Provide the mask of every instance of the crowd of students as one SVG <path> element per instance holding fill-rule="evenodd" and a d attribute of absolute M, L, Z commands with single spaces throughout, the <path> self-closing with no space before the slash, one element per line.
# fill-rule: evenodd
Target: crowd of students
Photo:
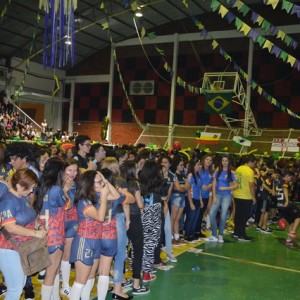
<path fill-rule="evenodd" d="M 98 299 L 105 299 L 109 288 L 109 277 L 112 271 L 114 284 L 112 292 L 112 299 L 130 299 L 134 297 L 122 291 L 122 287 L 132 286 L 132 295 L 142 295 L 151 292 L 143 283 L 155 280 L 154 269 L 164 265 L 159 252 L 164 248 L 169 262 L 176 263 L 177 259 L 173 254 L 173 248 L 205 238 L 206 242 L 224 243 L 224 235 L 227 218 L 234 216 L 235 225 L 233 235 L 238 242 L 248 242 L 252 240 L 246 233 L 247 222 L 252 216 L 257 230 L 264 234 L 273 232 L 266 226 L 283 216 L 289 224 L 286 245 L 292 245 L 297 237 L 296 233 L 300 220 L 300 213 L 296 203 L 299 193 L 299 167 L 295 161 L 270 159 L 264 160 L 251 155 L 239 157 L 234 155 L 204 153 L 196 149 L 187 153 L 174 150 L 170 153 L 158 148 L 155 152 L 141 144 L 136 147 L 126 145 L 122 147 L 110 148 L 98 143 L 92 144 L 89 136 L 78 135 L 74 144 L 40 146 L 23 142 L 0 145 L 0 205 L 1 223 L 18 243 L 34 236 L 46 239 L 52 264 L 38 276 L 42 281 L 41 300 L 58 300 L 62 294 L 72 299 L 90 299 L 91 291 L 96 283 Z M 30 277 L 24 276 L 16 248 L 0 233 L 0 270 L 5 278 L 1 289 L 6 293 L 6 299 L 19 299 L 24 290 L 26 300 L 34 299 L 34 288 Z M 202 222 L 209 217 L 212 231 L 210 237 L 202 231 Z M 125 278 L 124 263 L 129 257 L 132 278 Z M 71 263 L 75 268 L 75 280 L 70 287 Z M 62 283 L 60 287 L 60 274 Z"/>

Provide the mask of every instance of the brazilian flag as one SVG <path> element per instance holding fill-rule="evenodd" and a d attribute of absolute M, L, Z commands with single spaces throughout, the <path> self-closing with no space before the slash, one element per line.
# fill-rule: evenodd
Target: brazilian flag
<path fill-rule="evenodd" d="M 232 111 L 232 103 L 233 93 L 231 92 L 225 92 L 219 93 L 213 92 L 215 93 L 210 93 L 206 92 L 205 95 L 206 100 L 205 107 L 205 113 L 216 114 L 230 114 Z"/>

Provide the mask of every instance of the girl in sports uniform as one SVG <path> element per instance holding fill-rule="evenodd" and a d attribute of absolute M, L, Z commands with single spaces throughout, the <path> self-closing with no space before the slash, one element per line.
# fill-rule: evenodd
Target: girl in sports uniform
<path fill-rule="evenodd" d="M 62 277 L 62 284 L 61 293 L 68 297 L 70 294 L 70 289 L 69 282 L 70 276 L 71 266 L 69 262 L 71 249 L 71 246 L 73 239 L 76 235 L 78 224 L 78 219 L 76 207 L 74 206 L 74 202 L 77 184 L 78 165 L 78 161 L 71 158 L 65 162 L 64 166 L 63 183 L 62 182 L 64 192 L 66 196 L 70 199 L 71 208 L 65 211 L 65 243 L 63 255 L 60 268 Z"/>
<path fill-rule="evenodd" d="M 70 261 L 75 263 L 76 274 L 75 281 L 72 287 L 70 295 L 70 299 L 75 300 L 85 300 L 90 299 L 90 293 L 93 287 L 97 270 L 99 274 L 97 289 L 99 300 L 105 299 L 109 283 L 109 273 L 113 257 L 116 253 L 117 245 L 117 239 L 115 219 L 112 219 L 108 224 L 104 224 L 107 207 L 107 200 L 112 200 L 119 199 L 120 195 L 116 189 L 108 182 L 101 173 L 94 171 L 86 171 L 79 180 L 78 185 L 78 189 L 74 203 L 77 208 L 77 211 L 79 220 L 77 233 L 72 244 Z M 124 201 L 124 195 L 120 201 Z"/>
<path fill-rule="evenodd" d="M 62 161 L 55 157 L 54 157 L 47 160 L 42 176 L 40 180 L 40 184 L 36 202 L 34 204 L 36 211 L 41 215 L 45 215 L 46 217 L 45 227 L 48 231 L 47 240 L 48 249 L 52 264 L 47 268 L 45 278 L 41 290 L 41 300 L 50 300 L 51 296 L 55 300 L 60 300 L 59 291 L 59 269 L 64 248 L 65 238 L 65 230 L 64 223 L 65 209 L 69 206 L 68 202 L 70 201 L 66 197 L 61 184 L 62 173 L 64 164 Z M 49 218 L 47 221 L 47 216 L 49 213 Z"/>

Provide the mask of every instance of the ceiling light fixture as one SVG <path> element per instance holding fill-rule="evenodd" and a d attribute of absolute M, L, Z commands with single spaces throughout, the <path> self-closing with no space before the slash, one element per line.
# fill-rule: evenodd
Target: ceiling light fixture
<path fill-rule="evenodd" d="M 135 16 L 138 17 L 143 17 L 143 14 L 141 10 L 141 7 L 138 7 L 135 13 Z"/>
<path fill-rule="evenodd" d="M 66 45 L 71 45 L 72 43 L 70 39 L 68 38 L 65 42 Z"/>

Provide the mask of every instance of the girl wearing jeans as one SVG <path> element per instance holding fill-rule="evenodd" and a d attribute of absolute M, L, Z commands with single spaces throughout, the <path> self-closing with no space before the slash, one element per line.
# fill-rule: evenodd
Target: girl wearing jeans
<path fill-rule="evenodd" d="M 195 237 L 196 230 L 198 217 L 200 213 L 200 211 L 203 206 L 203 204 L 200 193 L 201 187 L 201 181 L 199 176 L 200 164 L 200 160 L 197 158 L 195 158 L 189 162 L 188 170 L 187 183 L 188 190 L 187 191 L 188 205 L 186 206 L 187 210 L 186 213 L 187 217 L 186 220 L 185 237 L 185 241 L 190 242 L 194 242 L 196 238 Z"/>
<path fill-rule="evenodd" d="M 231 169 L 231 166 L 228 155 L 222 155 L 221 161 L 217 170 L 214 174 L 212 189 L 213 201 L 209 214 L 212 230 L 212 236 L 206 239 L 206 241 L 211 242 L 215 242 L 224 243 L 223 236 L 223 232 L 225 227 L 227 214 L 232 201 L 232 196 L 231 192 L 238 187 L 237 181 L 235 176 Z M 220 213 L 219 236 L 217 234 L 217 224 L 216 217 L 219 209 L 221 209 Z"/>

